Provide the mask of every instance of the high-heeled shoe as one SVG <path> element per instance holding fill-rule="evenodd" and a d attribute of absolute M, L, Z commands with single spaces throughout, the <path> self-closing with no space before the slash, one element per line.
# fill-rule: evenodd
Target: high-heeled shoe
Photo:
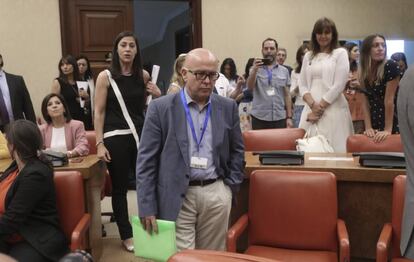
<path fill-rule="evenodd" d="M 124 241 L 123 239 L 122 244 L 126 251 L 130 252 L 134 252 L 134 248 L 133 239 L 131 238 L 125 240 Z"/>

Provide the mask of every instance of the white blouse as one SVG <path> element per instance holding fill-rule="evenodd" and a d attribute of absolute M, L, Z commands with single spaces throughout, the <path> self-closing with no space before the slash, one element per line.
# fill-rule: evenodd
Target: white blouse
<path fill-rule="evenodd" d="M 52 130 L 52 134 L 50 148 L 51 149 L 58 152 L 66 153 L 67 151 L 66 141 L 65 134 L 65 127 L 63 126 L 64 127 L 58 128 L 53 127 Z"/>

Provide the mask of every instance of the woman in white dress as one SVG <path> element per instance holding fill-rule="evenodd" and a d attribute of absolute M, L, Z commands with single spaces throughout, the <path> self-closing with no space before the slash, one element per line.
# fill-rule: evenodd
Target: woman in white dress
<path fill-rule="evenodd" d="M 309 131 L 311 136 L 316 135 L 316 132 L 326 137 L 335 152 L 346 152 L 346 140 L 348 136 L 353 134 L 353 129 L 352 120 L 347 102 L 343 94 L 344 89 L 348 79 L 349 65 L 347 50 L 338 47 L 338 35 L 336 27 L 333 21 L 327 18 L 321 18 L 315 23 L 311 38 L 311 51 L 306 54 L 303 61 L 300 79 L 300 92 L 306 104 L 303 110 L 299 127 Z M 313 123 L 316 128 L 312 127 Z"/>

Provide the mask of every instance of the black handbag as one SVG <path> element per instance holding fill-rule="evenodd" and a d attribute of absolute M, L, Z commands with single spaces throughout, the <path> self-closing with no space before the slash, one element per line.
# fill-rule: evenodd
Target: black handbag
<path fill-rule="evenodd" d="M 68 158 L 66 154 L 61 152 L 54 151 L 49 149 L 45 149 L 47 150 L 42 150 L 43 155 L 50 161 L 53 167 L 58 167 L 63 166 L 68 164 Z"/>

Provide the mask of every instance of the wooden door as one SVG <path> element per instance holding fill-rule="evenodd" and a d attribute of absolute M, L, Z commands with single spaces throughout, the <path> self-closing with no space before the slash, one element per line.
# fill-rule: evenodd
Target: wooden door
<path fill-rule="evenodd" d="M 127 30 L 133 31 L 133 5 L 132 0 L 60 0 L 61 31 L 62 37 L 62 50 L 63 54 L 71 54 L 75 56 L 82 54 L 87 56 L 91 62 L 91 68 L 95 76 L 109 65 L 108 56 L 112 49 L 114 38 L 121 32 Z"/>

